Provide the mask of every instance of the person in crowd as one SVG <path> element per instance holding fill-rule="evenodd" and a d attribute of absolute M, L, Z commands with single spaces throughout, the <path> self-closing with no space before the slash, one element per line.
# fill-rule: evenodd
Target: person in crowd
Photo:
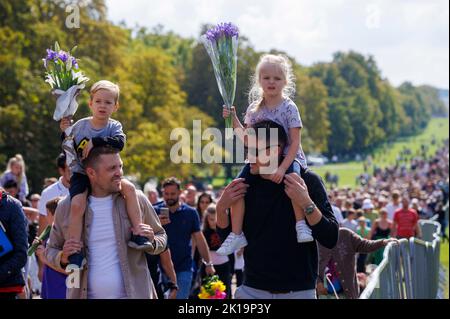
<path fill-rule="evenodd" d="M 176 274 L 178 290 L 177 295 L 177 299 L 187 299 L 190 293 L 193 276 L 192 265 L 192 243 L 196 243 L 195 244 L 205 265 L 206 272 L 209 276 L 215 273 L 214 267 L 211 261 L 208 247 L 204 236 L 200 229 L 200 220 L 196 209 L 186 204 L 180 202 L 181 184 L 176 178 L 172 177 L 164 180 L 162 184 L 163 202 L 154 207 L 164 228 L 167 233 L 168 239 L 168 245 L 171 251 L 171 255 Z M 165 213 L 168 207 L 168 214 Z"/>
<path fill-rule="evenodd" d="M 0 178 L 0 184 L 3 188 L 7 188 L 5 185 L 6 182 L 11 180 L 17 183 L 17 197 L 22 203 L 25 202 L 29 192 L 29 190 L 26 173 L 25 162 L 21 154 L 16 154 L 15 156 L 9 159 L 6 170 Z"/>
<path fill-rule="evenodd" d="M 342 287 L 336 293 L 342 292 L 341 297 L 349 299 L 357 299 L 360 293 L 357 281 L 356 256 L 359 253 L 370 253 L 388 245 L 391 242 L 397 242 L 397 240 L 392 238 L 388 239 L 380 239 L 375 241 L 362 238 L 359 235 L 347 228 L 339 228 L 339 238 L 335 247 L 330 249 L 319 244 L 319 276 L 317 284 L 317 291 L 318 295 L 327 295 L 328 291 L 324 286 L 325 281 L 329 282 L 326 277 L 332 282 L 335 287 Z"/>
<path fill-rule="evenodd" d="M 41 299 L 66 299 L 66 280 L 67 276 L 66 272 L 59 269 L 51 265 L 48 261 L 45 256 L 45 250 L 46 242 L 40 242 L 40 244 L 36 250 L 35 253 L 43 267 L 42 268 L 42 282 Z M 42 218 L 47 218 L 47 222 L 49 225 L 53 225 L 54 217 L 58 203 L 62 197 L 57 197 L 52 199 L 46 203 L 47 215 Z M 37 241 L 39 239 L 34 239 Z"/>
<path fill-rule="evenodd" d="M 18 295 L 24 293 L 25 282 L 22 273 L 22 268 L 27 264 L 27 251 L 28 247 L 27 236 L 27 222 L 20 203 L 17 199 L 7 194 L 4 189 L 0 186 L 0 232 L 2 232 L 0 244 L 4 250 L 0 254 L 0 299 L 16 299 Z M 11 251 L 6 252 L 7 247 L 11 247 Z"/>
<path fill-rule="evenodd" d="M 202 231 L 208 245 L 210 253 L 211 262 L 213 263 L 216 273 L 221 281 L 225 284 L 227 297 L 228 299 L 231 298 L 231 268 L 230 261 L 228 256 L 221 256 L 216 253 L 217 249 L 221 246 L 222 240 L 219 235 L 217 231 L 216 224 L 216 208 L 215 204 L 210 204 L 207 208 L 205 212 L 205 217 L 203 223 Z M 203 265 L 201 268 L 202 279 L 206 277 L 205 268 Z"/>
<path fill-rule="evenodd" d="M 416 211 L 410 208 L 409 203 L 409 199 L 406 194 L 401 199 L 402 207 L 396 211 L 394 215 L 392 237 L 403 238 L 407 238 L 414 237 L 421 238 L 422 236 L 420 225 L 418 222 L 419 221 L 419 217 Z"/>
<path fill-rule="evenodd" d="M 357 230 L 358 224 L 356 221 L 357 215 L 356 216 L 356 211 L 352 209 L 351 209 L 347 211 L 347 216 L 342 223 L 342 227 L 348 228 L 349 229 L 355 232 Z"/>

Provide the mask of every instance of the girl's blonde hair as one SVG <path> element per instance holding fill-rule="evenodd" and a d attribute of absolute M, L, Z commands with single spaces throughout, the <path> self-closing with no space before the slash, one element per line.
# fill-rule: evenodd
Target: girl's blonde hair
<path fill-rule="evenodd" d="M 90 96 L 91 100 L 96 92 L 102 89 L 106 90 L 114 94 L 115 96 L 115 104 L 117 104 L 119 100 L 120 90 L 119 86 L 118 85 L 107 80 L 102 80 L 93 84 L 90 91 Z"/>
<path fill-rule="evenodd" d="M 277 55 L 270 54 L 266 54 L 261 56 L 255 70 L 255 73 L 251 79 L 251 87 L 248 98 L 249 106 L 256 102 L 255 110 L 258 110 L 262 103 L 264 99 L 264 93 L 262 88 L 260 84 L 260 72 L 263 65 L 268 63 L 277 65 L 280 69 L 285 79 L 286 83 L 282 91 L 283 98 L 294 98 L 296 88 L 295 87 L 295 77 L 293 72 L 292 65 L 290 61 L 287 56 L 279 54 Z"/>
<path fill-rule="evenodd" d="M 6 172 L 11 172 L 11 169 L 14 164 L 20 165 L 22 168 L 21 176 L 17 177 L 17 182 L 19 188 L 20 186 L 23 178 L 26 174 L 25 173 L 25 163 L 23 158 L 21 154 L 16 154 L 14 157 L 10 158 L 7 165 Z"/>

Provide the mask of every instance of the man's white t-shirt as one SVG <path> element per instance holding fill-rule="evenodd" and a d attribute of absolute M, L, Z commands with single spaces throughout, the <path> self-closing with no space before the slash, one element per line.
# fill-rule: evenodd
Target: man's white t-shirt
<path fill-rule="evenodd" d="M 122 273 L 119 260 L 117 240 L 115 234 L 113 219 L 113 204 L 112 195 L 102 198 L 98 198 L 91 196 L 89 198 L 89 206 L 93 214 L 92 223 L 88 240 L 89 254 L 88 264 L 89 268 L 88 283 L 88 299 L 119 299 L 127 297 L 125 291 Z"/>
<path fill-rule="evenodd" d="M 58 181 L 49 186 L 42 191 L 41 197 L 38 206 L 39 214 L 47 217 L 46 203 L 51 200 L 57 197 L 64 197 L 68 195 L 69 195 L 69 189 L 65 187 L 63 183 L 62 182 L 62 177 L 60 177 Z"/>
<path fill-rule="evenodd" d="M 387 210 L 388 216 L 388 220 L 389 218 L 392 222 L 394 217 L 395 211 L 396 211 L 401 208 L 402 208 L 402 203 L 401 205 L 400 201 L 398 205 L 394 205 L 394 204 L 395 203 L 391 202 L 387 204 L 385 208 Z"/>

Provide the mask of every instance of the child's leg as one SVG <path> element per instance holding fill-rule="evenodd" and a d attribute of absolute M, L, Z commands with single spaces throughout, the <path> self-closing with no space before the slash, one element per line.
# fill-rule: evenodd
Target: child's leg
<path fill-rule="evenodd" d="M 232 232 L 237 235 L 240 235 L 242 232 L 243 221 L 244 217 L 245 207 L 245 202 L 243 198 L 239 199 L 236 203 L 231 206 L 231 214 Z"/>
<path fill-rule="evenodd" d="M 125 198 L 127 213 L 129 218 L 132 225 L 132 234 L 130 242 L 129 241 L 128 246 L 134 248 L 138 250 L 145 250 L 147 247 L 152 245 L 148 238 L 143 236 L 139 235 L 139 228 L 142 221 L 142 217 L 141 210 L 139 205 L 135 187 L 131 182 L 125 179 L 121 179 L 121 193 Z"/>
<path fill-rule="evenodd" d="M 305 242 L 309 242 L 314 240 L 311 234 L 312 232 L 308 225 L 306 223 L 305 219 L 305 215 L 302 208 L 292 203 L 294 211 L 296 223 L 295 227 L 297 234 L 297 241 L 300 243 Z M 286 172 L 286 174 L 295 173 L 301 177 L 301 168 L 300 163 L 294 160 Z"/>
<path fill-rule="evenodd" d="M 292 203 L 294 210 L 295 218 L 296 222 L 303 221 L 305 221 L 305 215 L 302 209 L 298 206 L 293 203 Z"/>
<path fill-rule="evenodd" d="M 81 237 L 83 222 L 83 218 L 86 207 L 87 197 L 87 191 L 84 191 L 83 193 L 75 195 L 71 200 L 71 205 L 69 229 L 69 238 L 74 239 L 81 241 Z"/>
<path fill-rule="evenodd" d="M 242 231 L 244 214 L 245 208 L 245 204 L 244 199 L 239 199 L 231 208 L 231 214 L 232 232 L 228 235 L 226 239 L 221 246 L 216 252 L 217 254 L 225 256 L 228 255 L 233 254 L 234 252 L 247 245 L 247 241 Z"/>
<path fill-rule="evenodd" d="M 132 225 L 133 229 L 133 233 L 136 234 L 140 224 L 142 223 L 142 216 L 137 197 L 135 186 L 129 181 L 125 179 L 121 179 L 121 193 L 125 198 L 127 213 Z"/>

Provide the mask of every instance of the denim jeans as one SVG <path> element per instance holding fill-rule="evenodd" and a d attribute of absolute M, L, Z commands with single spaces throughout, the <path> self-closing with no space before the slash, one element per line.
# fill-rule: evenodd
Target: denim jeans
<path fill-rule="evenodd" d="M 293 291 L 288 293 L 274 294 L 267 291 L 262 290 L 253 288 L 243 285 L 242 285 L 236 289 L 235 295 L 235 299 L 316 299 L 316 293 L 315 289 L 309 290 L 297 291 Z"/>
<path fill-rule="evenodd" d="M 190 292 L 192 281 L 193 274 L 192 271 L 181 271 L 183 272 L 178 272 L 176 273 L 177 279 L 177 284 L 179 288 L 177 294 L 177 299 L 188 299 Z"/>

